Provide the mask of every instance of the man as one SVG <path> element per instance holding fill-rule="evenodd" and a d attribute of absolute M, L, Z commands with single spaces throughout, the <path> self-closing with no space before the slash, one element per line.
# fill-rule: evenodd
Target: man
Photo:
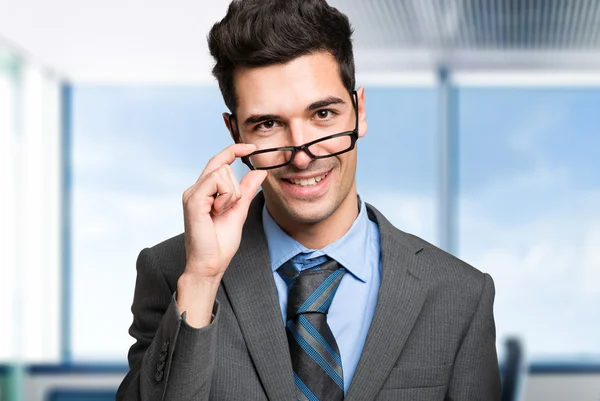
<path fill-rule="evenodd" d="M 213 71 L 231 114 L 223 117 L 235 143 L 211 159 L 197 181 L 183 195 L 185 233 L 141 252 L 137 265 L 138 275 L 132 311 L 135 318 L 129 332 L 136 340 L 129 353 L 130 370 L 119 389 L 117 400 L 429 400 L 498 400 L 500 391 L 493 313 L 493 279 L 422 240 L 394 228 L 383 215 L 358 196 L 355 181 L 357 154 L 356 143 L 367 131 L 364 88 L 354 91 L 355 80 L 350 27 L 347 17 L 321 0 L 245 0 L 232 2 L 224 19 L 212 28 L 208 43 L 216 64 Z M 239 156 L 252 169 L 238 182 L 229 165 Z"/>

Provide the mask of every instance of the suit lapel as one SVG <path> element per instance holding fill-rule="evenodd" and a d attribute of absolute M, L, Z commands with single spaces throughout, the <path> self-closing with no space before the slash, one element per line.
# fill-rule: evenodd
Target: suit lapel
<path fill-rule="evenodd" d="M 369 217 L 378 224 L 380 233 L 382 258 L 382 278 L 375 311 L 360 358 L 345 401 L 357 401 L 374 399 L 397 360 L 415 323 L 425 301 L 427 290 L 426 285 L 419 277 L 419 271 L 426 267 L 424 262 L 416 253 L 420 249 L 403 242 L 391 224 L 375 209 L 368 204 Z"/>
<path fill-rule="evenodd" d="M 264 196 L 260 192 L 253 200 L 244 226 L 240 248 L 232 260 L 223 278 L 223 284 L 244 337 L 249 351 L 269 399 L 274 400 L 291 400 L 294 396 L 294 388 L 291 360 L 277 293 L 272 273 L 267 245 L 262 226 L 262 209 L 264 202 Z"/>

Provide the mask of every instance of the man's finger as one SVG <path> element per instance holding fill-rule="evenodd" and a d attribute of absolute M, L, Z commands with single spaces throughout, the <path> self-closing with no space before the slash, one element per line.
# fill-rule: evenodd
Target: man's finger
<path fill-rule="evenodd" d="M 222 214 L 234 205 L 237 200 L 233 192 L 218 195 L 213 203 L 212 212 L 215 215 L 220 215 Z"/>
<path fill-rule="evenodd" d="M 209 160 L 205 168 L 201 174 L 199 178 L 200 179 L 209 174 L 220 167 L 225 164 L 229 165 L 233 163 L 237 157 L 242 157 L 247 155 L 251 153 L 256 150 L 256 146 L 252 144 L 234 144 L 229 146 Z"/>
<path fill-rule="evenodd" d="M 233 188 L 235 192 L 237 199 L 240 199 L 242 195 L 241 190 L 239 186 L 239 182 L 233 171 L 233 169 L 231 166 L 227 166 L 227 172 L 230 178 L 232 185 Z"/>
<path fill-rule="evenodd" d="M 265 179 L 267 175 L 267 172 L 263 170 L 254 170 L 247 173 L 242 179 L 240 183 L 240 189 L 242 193 L 242 198 L 239 202 L 244 202 L 245 205 L 249 205 L 251 201 L 256 193 L 258 189 Z"/>
<path fill-rule="evenodd" d="M 235 204 L 241 197 L 241 190 L 239 189 L 239 185 L 230 165 L 224 165 L 210 175 L 218 177 L 219 183 L 219 195 L 217 196 L 213 205 L 213 211 L 216 216 L 222 214 Z"/>
<path fill-rule="evenodd" d="M 204 179 L 196 184 L 184 193 L 184 207 L 191 207 L 202 213 L 210 213 L 219 214 L 231 206 L 237 200 L 236 191 L 230 177 L 225 168 L 220 171 L 215 171 Z"/>

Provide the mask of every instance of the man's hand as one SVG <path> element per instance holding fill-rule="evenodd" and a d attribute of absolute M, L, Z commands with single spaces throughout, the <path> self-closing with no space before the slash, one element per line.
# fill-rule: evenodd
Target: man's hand
<path fill-rule="evenodd" d="M 232 258 L 239 248 L 242 230 L 252 198 L 267 175 L 265 171 L 250 171 L 238 183 L 230 165 L 237 157 L 246 156 L 255 150 L 255 145 L 233 144 L 212 158 L 208 163 L 195 184 L 186 190 L 183 195 L 186 260 L 186 267 L 178 282 L 177 302 L 180 312 L 187 311 L 187 322 L 194 327 L 202 327 L 210 323 L 212 308 L 220 281 Z"/>

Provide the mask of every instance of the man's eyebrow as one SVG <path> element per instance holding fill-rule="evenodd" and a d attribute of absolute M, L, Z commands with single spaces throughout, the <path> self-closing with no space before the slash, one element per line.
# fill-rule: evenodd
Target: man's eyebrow
<path fill-rule="evenodd" d="M 343 99 L 333 96 L 331 96 L 327 98 L 322 100 L 317 101 L 307 106 L 306 111 L 308 112 L 323 108 L 324 107 L 334 104 L 344 104 L 346 103 Z"/>
<path fill-rule="evenodd" d="M 279 115 L 269 114 L 257 114 L 249 116 L 244 122 L 243 125 L 246 126 L 253 124 L 271 120 L 277 120 L 281 118 Z"/>

